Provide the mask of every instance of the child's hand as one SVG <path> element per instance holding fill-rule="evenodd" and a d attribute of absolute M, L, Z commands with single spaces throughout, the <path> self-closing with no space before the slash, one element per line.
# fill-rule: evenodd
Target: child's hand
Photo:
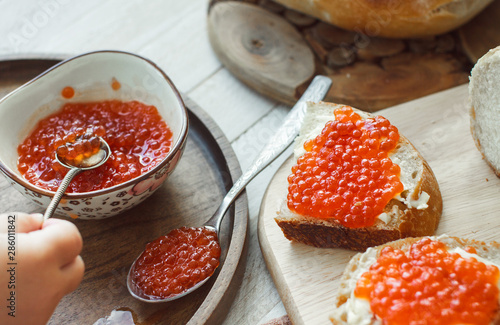
<path fill-rule="evenodd" d="M 62 297 L 76 289 L 82 280 L 84 269 L 84 263 L 79 255 L 82 248 L 82 239 L 77 227 L 68 221 L 57 219 L 49 219 L 42 224 L 42 216 L 22 213 L 0 214 L 0 324 L 46 324 L 51 316 Z M 15 238 L 12 231 L 16 233 Z"/>

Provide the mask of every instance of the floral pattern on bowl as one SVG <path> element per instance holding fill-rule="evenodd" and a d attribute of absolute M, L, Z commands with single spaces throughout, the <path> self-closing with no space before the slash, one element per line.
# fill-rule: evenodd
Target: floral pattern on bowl
<path fill-rule="evenodd" d="M 90 197 L 79 199 L 63 198 L 60 203 L 55 212 L 56 215 L 86 220 L 93 219 L 104 219 L 125 211 L 137 205 L 153 194 L 163 183 L 166 179 L 174 170 L 184 151 L 181 150 L 176 153 L 171 162 L 167 164 L 154 174 L 135 184 L 121 190 L 98 196 Z M 9 183 L 27 198 L 32 200 L 36 204 L 45 207 L 50 203 L 51 197 L 30 190 L 15 182 Z M 139 193 L 138 189 L 142 189 Z"/>

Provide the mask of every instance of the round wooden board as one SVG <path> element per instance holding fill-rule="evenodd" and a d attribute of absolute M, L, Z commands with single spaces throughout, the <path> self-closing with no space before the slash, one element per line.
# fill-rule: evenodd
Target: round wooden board
<path fill-rule="evenodd" d="M 208 21 L 209 36 L 214 49 L 220 59 L 232 73 L 249 86 L 264 94 L 281 101 L 290 102 L 290 97 L 295 95 L 297 89 L 311 81 L 315 67 L 314 56 L 312 52 L 302 39 L 301 35 L 287 22 L 283 19 L 277 19 L 273 13 L 263 10 L 259 7 L 241 3 L 223 2 L 212 8 Z"/>
<path fill-rule="evenodd" d="M 141 302 L 131 297 L 126 288 L 126 276 L 131 263 L 144 248 L 147 243 L 175 228 L 182 226 L 200 226 L 213 214 L 227 191 L 241 173 L 238 161 L 227 139 L 210 117 L 189 98 L 183 97 L 189 110 L 190 128 L 185 152 L 175 171 L 163 185 L 149 198 L 138 206 L 115 217 L 99 221 L 72 220 L 83 235 L 84 247 L 81 254 L 87 266 L 83 281 L 77 290 L 63 298 L 48 324 L 92 324 L 117 309 L 131 311 L 137 325 L 170 324 L 220 324 L 228 311 L 243 276 L 246 261 L 248 210 L 247 198 L 245 192 L 238 198 L 224 219 L 221 236 L 222 254 L 221 265 L 213 278 L 194 293 L 169 303 L 149 304 Z M 4 95 L 60 61 L 62 58 L 4 57 L 0 59 L 0 96 Z M 0 177 L 1 205 L 4 211 L 43 212 L 9 185 L 8 180 Z"/>
<path fill-rule="evenodd" d="M 243 82 L 260 93 L 290 106 L 296 102 L 314 76 L 320 74 L 329 76 L 334 83 L 325 99 L 327 101 L 351 105 L 367 111 L 374 111 L 401 103 L 459 85 L 467 82 L 471 64 L 458 45 L 458 37 L 455 32 L 423 40 L 402 40 L 388 39 L 346 31 L 320 21 L 314 18 L 286 8 L 270 0 L 244 0 L 240 1 L 212 0 L 208 11 L 208 29 L 210 42 L 216 54 L 227 69 Z"/>

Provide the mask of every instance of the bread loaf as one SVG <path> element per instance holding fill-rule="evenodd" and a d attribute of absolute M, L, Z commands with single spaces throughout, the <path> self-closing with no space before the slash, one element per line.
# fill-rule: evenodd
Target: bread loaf
<path fill-rule="evenodd" d="M 404 187 L 403 191 L 392 198 L 385 207 L 383 212 L 377 217 L 372 225 L 365 227 L 348 227 L 337 220 L 328 216 L 311 216 L 294 212 L 289 207 L 285 198 L 275 219 L 287 239 L 318 247 L 338 247 L 361 251 L 369 247 L 375 246 L 401 238 L 432 235 L 437 228 L 442 210 L 442 199 L 437 181 L 430 167 L 413 146 L 406 138 L 400 135 L 396 148 L 391 151 L 389 158 L 401 168 L 399 178 Z M 321 132 L 327 122 L 335 119 L 334 111 L 345 106 L 322 102 L 320 103 L 308 103 L 307 112 L 300 133 L 295 142 L 295 160 L 305 154 L 304 144 L 307 140 L 316 138 Z M 374 119 L 373 115 L 362 111 L 354 110 L 364 119 Z M 371 189 L 373 193 L 378 189 Z M 285 192 L 282 197 L 287 197 Z"/>
<path fill-rule="evenodd" d="M 334 325 L 376 325 L 386 323 L 388 319 L 383 319 L 373 312 L 372 302 L 356 295 L 355 290 L 361 278 L 379 258 L 383 249 L 389 247 L 405 252 L 406 256 L 409 256 L 408 252 L 413 244 L 419 242 L 424 238 L 407 238 L 369 249 L 364 253 L 358 253 L 349 262 L 342 276 L 335 304 L 335 308 L 330 318 Z M 445 249 L 451 253 L 458 253 L 463 259 L 472 258 L 487 265 L 492 265 L 498 268 L 500 264 L 500 244 L 494 242 L 486 244 L 484 242 L 442 235 L 437 237 L 428 237 L 433 241 L 438 241 L 445 244 Z M 466 287 L 475 285 L 467 280 L 453 278 L 457 274 L 449 275 L 449 270 L 442 268 L 436 271 L 444 275 L 444 279 L 450 277 L 457 285 L 453 288 L 445 287 L 438 291 L 420 292 L 426 299 L 431 297 L 429 301 L 436 301 L 442 304 L 443 296 L 438 297 L 439 294 L 448 294 L 455 295 L 454 291 L 462 290 Z M 480 324 L 500 324 L 498 308 L 498 298 L 493 302 L 484 294 L 480 294 L 480 304 L 491 303 L 496 311 L 489 320 Z M 418 313 L 413 306 L 405 310 L 405 321 L 409 324 L 430 324 L 429 320 L 420 318 L 415 322 L 414 318 Z M 398 278 L 402 271 L 398 271 L 389 275 L 385 273 L 386 279 L 382 282 L 399 287 L 398 280 L 389 280 Z M 463 312 L 464 305 L 468 308 L 473 306 L 472 296 L 464 296 L 463 292 L 461 299 L 465 299 L 462 306 L 457 306 L 459 310 L 450 312 Z M 412 289 L 415 282 L 406 276 L 407 282 L 403 284 L 406 290 Z M 419 262 L 410 262 L 414 271 L 422 266 Z M 433 319 L 433 324 L 449 324 L 439 319 Z M 413 294 L 405 298 L 411 301 L 417 295 Z M 430 283 L 424 283 L 424 287 L 433 285 Z M 389 301 L 393 302 L 395 300 L 386 296 Z M 495 287 L 493 291 L 498 290 L 498 282 Z M 461 321 L 455 324 L 469 323 Z M 449 304 L 443 308 L 450 308 Z M 420 269 L 415 272 L 420 272 L 424 269 Z M 471 280 L 476 281 L 477 276 Z M 455 266 L 460 264 L 455 262 Z M 398 269 L 401 270 L 402 264 Z M 453 291 L 444 293 L 449 290 Z"/>
<path fill-rule="evenodd" d="M 493 169 L 498 176 L 500 176 L 500 131 L 500 47 L 491 50 L 478 60 L 471 72 L 469 87 L 471 132 L 476 145 L 486 161 Z"/>
<path fill-rule="evenodd" d="M 399 38 L 411 38 L 424 37 L 444 33 L 456 28 L 467 22 L 488 5 L 493 0 L 422 0 L 414 1 L 392 0 L 319 0 L 273 0 L 290 8 L 315 17 L 319 19 L 345 29 L 352 30 L 372 36 Z"/>

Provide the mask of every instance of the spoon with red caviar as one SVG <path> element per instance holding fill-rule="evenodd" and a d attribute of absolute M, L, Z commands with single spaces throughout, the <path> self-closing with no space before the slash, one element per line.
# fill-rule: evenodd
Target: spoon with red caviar
<path fill-rule="evenodd" d="M 132 296 L 144 302 L 166 302 L 180 298 L 190 293 L 201 286 L 212 276 L 219 265 L 221 250 L 218 238 L 222 221 L 228 209 L 250 181 L 281 154 L 291 144 L 298 133 L 305 113 L 307 101 L 317 102 L 323 99 L 331 85 L 331 80 L 323 76 L 316 76 L 299 100 L 288 114 L 283 124 L 270 140 L 250 167 L 235 183 L 223 199 L 221 204 L 212 217 L 207 221 L 203 227 L 193 228 L 184 227 L 173 230 L 165 236 L 160 237 L 146 245 L 145 249 L 131 265 L 127 278 L 127 287 Z"/>
<path fill-rule="evenodd" d="M 50 218 L 54 213 L 61 199 L 73 178 L 81 172 L 97 168 L 105 163 L 111 155 L 111 149 L 105 140 L 100 136 L 93 134 L 93 129 L 89 129 L 82 135 L 71 134 L 66 138 L 70 139 L 66 143 L 60 146 L 56 150 L 55 157 L 58 163 L 69 170 L 63 179 L 45 212 L 44 216 L 44 220 Z"/>

